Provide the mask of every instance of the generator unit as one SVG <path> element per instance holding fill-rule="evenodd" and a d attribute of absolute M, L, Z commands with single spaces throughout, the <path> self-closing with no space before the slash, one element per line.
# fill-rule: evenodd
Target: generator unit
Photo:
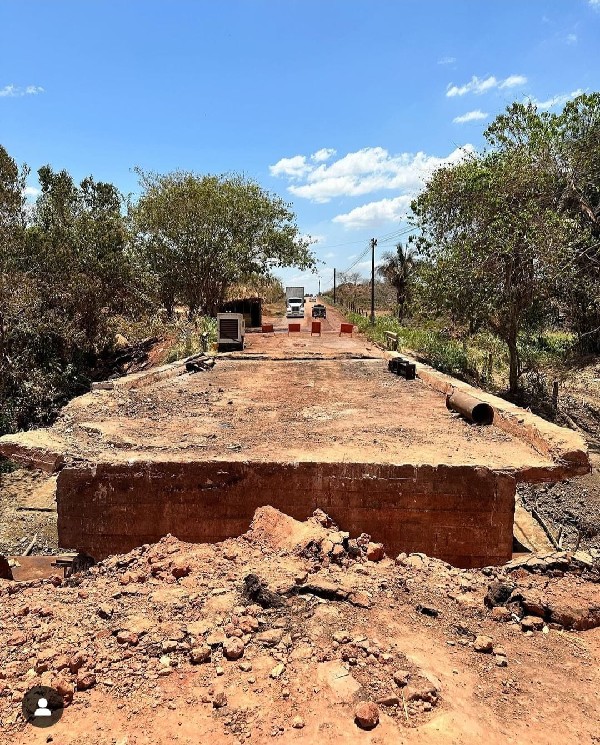
<path fill-rule="evenodd" d="M 217 313 L 217 339 L 218 351 L 244 350 L 245 325 L 244 315 L 239 313 Z"/>

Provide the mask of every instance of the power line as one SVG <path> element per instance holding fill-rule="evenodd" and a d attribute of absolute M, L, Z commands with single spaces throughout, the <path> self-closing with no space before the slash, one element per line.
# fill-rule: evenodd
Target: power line
<path fill-rule="evenodd" d="M 396 239 L 413 231 L 412 227 L 407 228 L 392 232 L 376 238 L 378 245 L 391 245 Z M 323 248 L 329 249 L 355 245 L 358 243 L 363 243 L 364 239 L 336 244 L 323 244 Z M 349 268 L 344 271 L 347 272 L 355 266 L 366 254 L 365 251 L 359 258 L 355 260 Z"/>
<path fill-rule="evenodd" d="M 412 226 L 404 229 L 379 238 L 378 240 L 381 244 L 381 242 L 388 242 L 390 241 L 395 242 L 399 238 L 412 232 L 415 230 Z"/>
<path fill-rule="evenodd" d="M 357 257 L 349 267 L 342 272 L 342 274 L 347 274 L 359 263 L 364 259 L 370 250 L 371 246 L 370 247 L 370 243 L 365 250 Z"/>
<path fill-rule="evenodd" d="M 367 246 L 344 271 L 339 272 L 339 276 L 343 277 L 348 274 L 364 259 L 365 259 L 370 250 L 372 253 L 371 257 L 372 271 L 372 283 L 374 288 L 374 275 L 375 249 L 379 241 L 383 247 L 396 243 L 397 239 L 405 235 L 414 231 L 414 227 L 407 227 L 383 235 L 378 238 L 372 238 L 369 242 Z M 346 245 L 352 245 L 363 240 L 346 243 L 348 244 L 336 244 L 328 247 L 331 248 Z M 334 276 L 335 278 L 336 268 L 334 268 Z"/>
<path fill-rule="evenodd" d="M 359 240 L 352 241 L 336 244 L 328 245 L 330 244 L 324 243 L 322 244 L 322 248 L 326 248 L 327 249 L 341 247 L 349 245 L 355 245 L 359 243 L 363 243 L 365 239 L 357 239 Z"/>
<path fill-rule="evenodd" d="M 385 241 L 390 240 L 408 233 L 413 231 L 414 229 L 412 226 L 407 228 L 401 229 L 379 237 L 377 240 L 380 241 Z"/>

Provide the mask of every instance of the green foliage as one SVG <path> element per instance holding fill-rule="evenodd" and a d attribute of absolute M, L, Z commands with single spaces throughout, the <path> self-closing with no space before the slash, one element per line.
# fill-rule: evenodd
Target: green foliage
<path fill-rule="evenodd" d="M 0 211 L 0 329 L 0 432 L 22 429 L 31 423 L 46 423 L 69 398 L 89 389 L 90 376 L 99 354 L 109 347 L 114 336 L 111 318 L 116 313 L 135 312 L 143 302 L 142 287 L 136 265 L 129 250 L 129 240 L 121 209 L 121 196 L 114 186 L 87 178 L 77 185 L 66 171 L 55 172 L 47 165 L 37 172 L 42 191 L 33 210 L 27 210 L 23 198 L 24 172 L 20 172 L 3 149 L 0 156 L 3 163 L 1 192 L 3 205 Z"/>
<path fill-rule="evenodd" d="M 3 458 L 0 462 L 0 476 L 3 474 L 8 474 L 13 472 L 19 469 L 19 466 L 14 462 Z"/>
<path fill-rule="evenodd" d="M 377 270 L 378 274 L 386 280 L 395 289 L 398 321 L 402 321 L 409 308 L 415 286 L 415 266 L 418 260 L 414 249 L 398 243 L 394 252 L 387 252 L 383 254 L 382 261 Z"/>
<path fill-rule="evenodd" d="M 55 172 L 49 165 L 38 170 L 41 192 L 33 209 L 25 203 L 24 192 L 28 168 L 20 168 L 0 146 L 0 434 L 49 422 L 66 400 L 87 390 L 96 368 L 112 347 L 116 330 L 133 340 L 153 335 L 176 336 L 168 359 L 179 359 L 201 350 L 201 333 L 208 332 L 209 344 L 215 340 L 215 320 L 195 315 L 200 311 L 212 314 L 230 289 L 250 286 L 276 299 L 281 293 L 281 285 L 270 272 L 280 266 L 313 267 L 314 258 L 299 235 L 289 207 L 255 183 L 241 177 L 202 177 L 180 173 L 159 176 L 140 173 L 144 192 L 137 205 L 130 204 L 125 216 L 123 197 L 113 185 L 87 178 L 77 185 L 66 171 Z M 173 316 L 176 302 L 187 303 L 193 321 L 170 323 L 156 314 L 158 302 Z"/>
<path fill-rule="evenodd" d="M 178 325 L 178 333 L 175 341 L 171 347 L 167 356 L 166 362 L 173 362 L 193 355 L 204 351 L 202 345 L 202 334 L 207 334 L 208 351 L 216 344 L 216 319 L 211 317 L 203 316 L 197 316 L 193 321 L 180 322 Z"/>
<path fill-rule="evenodd" d="M 370 323 L 370 319 L 355 313 L 346 313 L 348 319 L 357 326 L 360 332 L 382 347 L 386 347 L 386 331 L 398 334 L 399 350 L 409 354 L 415 354 L 417 358 L 443 372 L 467 381 L 499 392 L 506 377 L 509 365 L 509 358 L 506 346 L 500 338 L 485 330 L 472 334 L 464 333 L 461 338 L 452 338 L 448 329 L 442 327 L 439 322 L 428 323 L 419 318 L 410 325 L 403 325 L 392 315 L 376 317 L 374 327 Z M 531 400 L 541 389 L 539 370 L 564 365 L 573 346 L 575 335 L 565 332 L 547 331 L 535 334 L 522 333 L 518 339 L 519 354 L 522 361 L 526 387 Z M 547 383 L 544 388 L 547 394 Z"/>
<path fill-rule="evenodd" d="M 255 182 L 240 176 L 198 176 L 184 171 L 159 176 L 137 170 L 144 190 L 138 204 L 130 210 L 139 249 L 146 258 L 156 279 L 162 304 L 171 316 L 176 298 L 188 305 L 191 317 L 197 312 L 213 315 L 233 284 L 243 283 L 250 277 L 270 277 L 274 268 L 293 265 L 305 269 L 314 267 L 314 258 L 308 248 L 309 244 L 300 237 L 290 208 L 279 198 L 265 191 Z"/>
<path fill-rule="evenodd" d="M 450 338 L 439 329 L 407 326 L 402 326 L 394 316 L 377 316 L 375 320 L 375 326 L 370 325 L 370 319 L 351 312 L 347 317 L 369 338 L 383 347 L 386 342 L 385 331 L 397 333 L 399 338 L 399 349 L 416 353 L 424 361 L 442 371 L 458 377 L 474 377 L 475 362 L 471 355 L 466 351 L 464 345 Z"/>
<path fill-rule="evenodd" d="M 453 325 L 468 325 L 471 332 L 486 328 L 506 343 L 509 359 L 509 391 L 515 394 L 520 376 L 527 367 L 520 354 L 522 335 L 536 332 L 566 310 L 579 337 L 598 335 L 600 328 L 600 290 L 598 169 L 600 161 L 600 95 L 576 98 L 560 115 L 538 113 L 533 105 L 513 104 L 491 124 L 486 133 L 491 149 L 481 154 L 471 154 L 458 164 L 439 169 L 412 205 L 415 225 L 422 231 L 417 243 L 426 260 L 422 274 L 422 294 L 426 309 L 450 318 Z"/>

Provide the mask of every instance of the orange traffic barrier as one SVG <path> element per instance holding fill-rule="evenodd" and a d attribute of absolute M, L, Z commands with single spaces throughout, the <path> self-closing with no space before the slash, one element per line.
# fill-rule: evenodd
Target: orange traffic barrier
<path fill-rule="evenodd" d="M 288 334 L 292 332 L 300 332 L 301 330 L 301 324 L 299 323 L 292 323 L 288 324 Z"/>
<path fill-rule="evenodd" d="M 352 336 L 354 326 L 350 323 L 343 323 L 342 322 L 339 334 L 340 337 L 342 333 L 348 333 Z"/>
<path fill-rule="evenodd" d="M 274 328 L 273 324 L 263 324 L 262 327 L 262 333 L 274 333 Z"/>
<path fill-rule="evenodd" d="M 321 335 L 321 322 L 319 321 L 312 321 L 311 330 L 311 335 L 316 334 Z"/>

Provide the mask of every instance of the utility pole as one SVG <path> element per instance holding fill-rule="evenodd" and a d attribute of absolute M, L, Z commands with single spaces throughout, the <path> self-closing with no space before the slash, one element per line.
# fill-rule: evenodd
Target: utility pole
<path fill-rule="evenodd" d="M 373 327 L 375 324 L 375 248 L 377 245 L 377 239 L 373 238 L 371 239 L 372 259 L 371 286 L 371 311 L 370 322 Z"/>
<path fill-rule="evenodd" d="M 334 268 L 333 271 L 333 302 L 335 305 L 336 299 L 336 268 Z"/>
<path fill-rule="evenodd" d="M 321 291 L 321 279 L 319 275 L 318 282 L 318 294 L 320 297 Z"/>

